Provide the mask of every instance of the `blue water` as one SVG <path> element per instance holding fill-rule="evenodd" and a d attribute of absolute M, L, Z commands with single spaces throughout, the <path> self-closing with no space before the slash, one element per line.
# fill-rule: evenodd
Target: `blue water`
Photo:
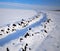
<path fill-rule="evenodd" d="M 38 21 L 37 22 L 23 29 L 19 30 L 18 29 L 15 33 L 11 34 L 4 38 L 0 39 L 0 46 L 2 46 L 11 41 L 12 40 L 19 38 L 20 36 L 24 36 L 24 35 L 28 30 L 29 27 L 32 28 L 36 27 L 37 26 L 42 26 L 41 23 L 47 20 L 46 14 L 44 14 L 43 18 Z"/>

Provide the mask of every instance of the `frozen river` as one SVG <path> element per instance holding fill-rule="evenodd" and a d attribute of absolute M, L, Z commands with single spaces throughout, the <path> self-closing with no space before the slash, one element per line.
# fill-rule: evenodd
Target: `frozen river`
<path fill-rule="evenodd" d="M 20 37 L 21 36 L 25 36 L 23 35 L 27 32 L 29 27 L 32 28 L 38 26 L 42 26 L 41 23 L 47 20 L 46 14 L 44 14 L 43 18 L 38 21 L 35 23 L 21 30 L 17 30 L 16 32 L 12 34 L 7 36 L 7 37 L 0 39 L 0 46 L 2 46 L 7 43 L 10 42 L 10 41 Z"/>
<path fill-rule="evenodd" d="M 60 34 L 59 34 L 60 33 L 60 26 L 59 25 L 60 25 L 60 12 L 57 12 L 57 11 L 42 11 L 43 12 L 43 15 L 42 18 L 37 21 L 34 23 L 26 27 L 27 28 L 21 29 L 19 30 L 17 29 L 16 32 L 13 33 L 1 39 L 0 39 L 0 49 L 1 51 L 4 51 L 4 50 L 7 51 L 7 50 L 10 50 L 10 51 L 23 51 L 24 49 L 25 51 L 29 51 L 28 49 L 30 49 L 31 51 L 60 51 Z M 35 13 L 35 11 L 32 12 L 32 14 L 30 14 L 31 12 L 29 13 L 29 17 L 30 17 L 30 15 L 32 15 L 32 19 L 34 16 L 33 16 L 33 12 L 36 17 L 37 13 Z M 49 20 L 48 23 L 46 22 L 48 20 L 48 18 L 53 20 L 52 21 L 55 24 L 49 23 Z M 28 35 L 28 37 L 23 37 L 26 33 L 31 33 Z M 44 25 L 46 25 L 46 27 L 45 27 L 44 30 L 48 30 L 44 32 L 42 31 L 43 30 Z M 22 38 L 21 38 L 22 42 L 21 43 L 19 38 L 20 38 L 20 36 L 22 36 Z M 16 20 L 17 21 L 17 19 L 13 18 L 13 20 L 11 19 L 10 20 L 12 20 L 12 21 L 14 20 L 15 21 Z M 26 16 L 25 18 L 26 19 L 26 17 L 27 17 L 28 20 L 28 17 L 26 15 L 28 14 L 26 14 L 26 15 L 24 14 Z M 21 14 L 27 11 L 25 11 L 19 14 Z M 30 27 L 32 30 L 28 30 Z M 26 46 L 27 46 L 27 49 L 26 50 L 24 48 L 26 48 Z M 51 31 L 49 31 L 50 29 L 53 29 Z M 7 23 L 11 23 L 11 22 L 7 22 Z M 24 44 L 28 44 L 28 46 Z M 3 25 L 2 23 L 4 22 L 0 23 L 1 24 Z M 28 10 L 27 12 L 29 12 Z M 23 18 L 24 16 L 23 17 L 21 16 Z M 20 20 L 18 19 L 18 20 Z M 40 27 L 40 26 L 42 26 Z M 53 27 L 55 27 L 53 28 Z M 45 28 L 47 28 L 45 29 Z M 31 35 L 32 34 L 32 36 Z M 42 35 L 42 34 L 44 34 Z M 42 40 L 44 40 L 42 41 Z M 23 46 L 21 47 L 21 46 Z M 22 48 L 22 50 L 21 49 Z M 14 15 L 13 15 L 14 16 Z M 9 19 L 8 20 L 9 20 Z M 14 19 L 15 19 L 15 20 Z M 5 22 L 6 23 L 6 22 Z M 43 24 L 42 24 L 43 23 Z M 6 24 L 5 24 L 6 25 Z M 37 34 L 36 34 L 37 33 Z M 36 35 L 35 34 L 36 34 Z M 40 34 L 41 34 L 41 35 Z M 22 38 L 23 38 L 23 39 Z M 41 38 L 41 39 L 40 39 Z M 13 44 L 13 45 L 12 45 Z M 14 50 L 15 49 L 15 50 Z"/>

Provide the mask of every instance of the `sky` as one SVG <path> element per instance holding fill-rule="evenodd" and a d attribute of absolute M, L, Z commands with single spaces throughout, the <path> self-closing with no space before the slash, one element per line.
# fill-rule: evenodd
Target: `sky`
<path fill-rule="evenodd" d="M 56 6 L 60 5 L 60 0 L 0 0 L 0 2 L 10 2 L 17 3 L 21 3 L 25 4 L 23 3 L 28 4 L 37 4 L 42 5 L 40 4 L 45 5 L 58 5 Z"/>
<path fill-rule="evenodd" d="M 42 6 L 46 8 L 46 6 L 51 7 L 51 8 L 53 7 L 53 8 L 59 8 L 60 9 L 60 0 L 0 0 L 0 8 L 4 6 L 4 7 L 10 7 L 5 5 L 5 4 L 4 5 L 2 4 L 1 3 L 10 3 L 11 4 L 11 3 L 27 4 L 28 5 L 29 4 L 29 5 L 39 5 Z M 12 4 L 13 5 L 13 4 Z M 15 5 L 15 4 L 14 5 Z M 12 6 L 13 7 L 13 6 Z M 33 7 L 33 6 L 32 7 Z M 11 8 L 11 7 L 10 8 Z"/>

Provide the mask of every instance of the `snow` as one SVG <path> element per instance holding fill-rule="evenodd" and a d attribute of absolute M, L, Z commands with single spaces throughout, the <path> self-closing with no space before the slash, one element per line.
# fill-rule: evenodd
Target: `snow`
<path fill-rule="evenodd" d="M 37 14 L 37 12 L 33 10 L 29 10 L 19 9 L 6 9 L 0 8 L 0 26 L 2 26 L 8 24 L 13 23 L 17 21 L 19 21 L 24 18 L 24 19 L 28 20 L 27 19 L 32 17 Z M 24 15 L 23 16 L 23 14 L 24 14 Z M 30 15 L 32 16 L 29 16 Z"/>
<path fill-rule="evenodd" d="M 59 42 L 60 34 L 59 35 L 60 30 L 59 28 L 60 28 L 59 24 L 60 26 L 59 20 L 60 22 L 60 17 L 59 19 L 60 15 L 59 16 L 60 12 L 48 11 L 43 11 L 45 12 L 41 11 L 44 13 L 46 13 L 47 20 L 46 21 L 41 23 L 42 25 L 41 27 L 41 25 L 34 27 L 31 28 L 30 26 L 31 30 L 27 29 L 29 30 L 24 34 L 24 36 L 20 36 L 19 38 L 13 40 L 1 47 L 0 48 L 1 51 L 6 51 L 6 47 L 7 48 L 11 51 L 24 51 L 22 50 L 28 51 L 59 51 L 60 49 L 60 40 Z M 44 14 L 40 14 L 39 18 L 37 18 L 31 21 L 33 22 L 29 23 L 29 25 L 27 26 L 34 24 L 36 22 L 41 19 L 42 19 L 42 18 Z M 26 34 L 28 34 L 26 33 L 30 34 L 25 37 Z M 21 42 L 20 43 L 20 38 L 22 38 Z M 47 19 L 48 20 L 51 19 L 48 23 Z M 26 50 L 25 49 L 25 47 L 27 47 Z M 37 12 L 35 15 L 36 17 Z M 28 46 L 25 45 L 28 44 Z M 17 26 L 16 28 L 18 29 Z M 28 20 L 30 20 L 29 18 Z M 58 46 L 58 50 L 57 48 Z M 30 16 L 30 15 L 29 14 L 29 16 Z M 33 17 L 32 16 L 32 18 L 33 18 Z M 25 17 L 25 19 L 26 19 L 26 18 Z M 47 27 L 44 27 L 45 26 Z M 7 27 L 6 26 L 6 28 L 7 28 Z M 29 28 L 30 27 L 28 27 L 28 28 Z M 41 30 L 42 30 L 42 31 L 41 32 Z M 57 30 L 58 30 L 58 31 L 57 32 Z M 31 50 L 29 50 L 29 49 L 30 49 Z"/>
<path fill-rule="evenodd" d="M 35 51 L 60 51 L 60 39 L 59 41 L 60 37 L 60 33 L 59 35 L 60 29 L 60 25 L 59 27 L 60 23 L 60 12 L 56 11 L 45 11 L 45 12 L 49 18 L 50 18 L 54 21 L 55 25 L 54 24 L 55 27 L 52 31 L 48 33 L 50 35 L 46 37 L 46 38 L 41 45 L 38 46 Z"/>
<path fill-rule="evenodd" d="M 19 22 L 10 24 L 9 26 L 5 26 L 5 27 L 0 29 L 0 31 L 3 30 L 5 31 L 1 33 L 0 34 L 2 34 L 1 38 L 0 36 L 0 39 L 5 37 L 8 36 L 8 35 L 13 33 L 16 32 L 17 29 L 21 29 L 19 30 L 24 29 L 24 25 L 25 27 L 25 28 L 32 24 L 33 24 L 41 19 L 42 19 L 43 15 L 42 12 L 39 16 L 37 15 L 38 18 L 35 18 L 30 20 L 29 19 L 30 23 L 29 22 L 25 20 L 24 22 L 23 20 L 23 25 L 22 23 L 21 25 L 22 20 L 20 23 Z M 16 24 L 19 23 L 20 25 Z M 13 25 L 14 25 L 14 26 L 13 27 Z M 10 30 L 7 30 L 8 29 Z M 12 31 L 13 30 L 15 31 Z"/>

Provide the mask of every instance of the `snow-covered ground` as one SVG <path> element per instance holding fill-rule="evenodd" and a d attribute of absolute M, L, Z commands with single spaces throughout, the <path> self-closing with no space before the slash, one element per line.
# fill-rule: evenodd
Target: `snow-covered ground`
<path fill-rule="evenodd" d="M 40 14 L 34 15 L 34 17 L 30 18 L 32 17 L 28 17 L 28 19 L 25 18 L 25 17 L 20 20 L 21 21 L 17 21 L 14 23 L 12 23 L 3 27 L 3 25 L 0 29 L 0 36 L 1 34 L 0 39 L 5 37 L 15 32 L 17 31 L 15 30 L 20 30 L 25 28 L 32 24 L 33 24 L 43 18 L 43 14 L 42 13 L 38 13 Z M 25 11 L 24 9 L 23 13 Z M 26 11 L 27 11 L 27 10 L 26 9 Z M 29 14 L 29 16 L 30 16 L 30 15 Z M 16 19 L 16 18 L 15 17 L 15 19 Z M 8 21 L 7 20 L 7 22 L 8 22 Z"/>
<path fill-rule="evenodd" d="M 21 9 L 6 9 L 0 8 L 0 26 L 13 23 L 17 21 L 19 21 L 24 18 L 24 19 L 28 20 L 26 19 L 33 17 L 35 15 L 37 15 L 37 12 L 33 10 L 29 10 L 25 9 L 27 10 Z M 29 16 L 30 15 L 32 16 Z"/>
<path fill-rule="evenodd" d="M 55 25 L 54 24 L 55 28 L 49 33 L 49 36 L 46 37 L 46 38 L 41 45 L 38 46 L 37 48 L 36 51 L 60 51 L 60 12 L 59 11 L 42 11 L 46 13 L 48 17 L 51 18 L 54 21 Z M 56 25 L 56 26 L 55 25 Z"/>
<path fill-rule="evenodd" d="M 59 31 L 60 33 L 60 25 L 59 27 L 60 23 L 59 24 L 60 20 L 60 12 L 48 11 L 43 11 L 39 13 L 37 11 L 37 14 L 35 11 L 31 14 L 35 13 L 32 17 L 32 15 L 28 15 L 27 13 L 26 12 L 24 13 L 23 11 L 24 15 L 23 13 L 24 16 L 25 14 L 26 13 L 29 17 L 28 18 L 27 20 L 30 21 L 28 20 L 32 21 L 28 23 L 30 24 L 26 25 L 28 26 L 24 28 L 25 27 L 21 27 L 25 29 L 23 30 L 22 31 L 27 30 L 23 36 L 19 36 L 18 38 L 8 41 L 10 42 L 5 42 L 4 46 L 3 43 L 3 42 L 7 40 L 10 38 L 6 39 L 5 36 L 4 38 L 0 38 L 3 40 L 0 40 L 0 51 L 59 51 L 60 49 L 60 41 L 59 40 L 60 36 Z M 17 31 L 21 31 L 22 30 L 15 30 Z M 23 17 L 25 20 L 26 18 L 23 16 Z M 16 34 L 21 34 L 19 33 L 17 32 Z M 37 24 L 36 25 L 36 26 L 33 25 Z M 22 34 L 23 33 L 25 32 L 20 33 Z M 10 40 L 12 38 L 11 36 Z M 5 40 L 3 39 L 5 38 Z M 30 17 L 31 16 L 31 19 Z"/>

